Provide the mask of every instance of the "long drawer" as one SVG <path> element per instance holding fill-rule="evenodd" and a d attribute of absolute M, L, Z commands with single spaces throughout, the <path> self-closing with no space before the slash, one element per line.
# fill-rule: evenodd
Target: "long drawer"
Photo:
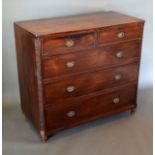
<path fill-rule="evenodd" d="M 53 103 L 56 101 L 60 100 L 64 101 L 64 99 L 72 98 L 87 94 L 96 91 L 118 86 L 135 81 L 137 81 L 138 75 L 138 68 L 139 66 L 136 62 L 132 64 L 120 67 L 110 69 L 91 72 L 74 76 L 69 76 L 63 79 L 56 80 L 51 83 L 45 84 L 44 91 L 46 103 L 49 104 Z"/>
<path fill-rule="evenodd" d="M 104 47 L 96 49 L 83 51 L 84 52 L 77 52 L 48 58 L 43 61 L 43 74 L 45 79 L 62 75 L 78 73 L 78 72 L 82 72 L 99 67 L 108 67 L 116 65 L 120 65 L 135 62 L 133 61 L 139 60 L 140 57 L 141 41 L 139 40 L 135 41 L 133 41 Z"/>
<path fill-rule="evenodd" d="M 116 113 L 120 111 L 126 110 L 136 105 L 136 100 L 135 102 L 136 96 L 136 85 L 131 85 L 117 90 L 102 94 L 93 97 L 87 98 L 82 99 L 78 101 L 74 101 L 74 100 L 70 103 L 62 105 L 63 104 L 54 104 L 47 107 L 45 111 L 45 116 L 46 120 L 47 130 L 64 129 L 89 120 L 93 120 L 107 115 L 111 113 Z"/>

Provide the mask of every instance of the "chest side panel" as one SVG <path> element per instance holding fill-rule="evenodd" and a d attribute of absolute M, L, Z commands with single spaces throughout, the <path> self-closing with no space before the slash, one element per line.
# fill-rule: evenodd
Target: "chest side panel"
<path fill-rule="evenodd" d="M 17 61 L 18 71 L 19 83 L 20 93 L 21 107 L 23 112 L 29 120 L 31 120 L 37 129 L 39 129 L 40 128 L 39 117 L 38 95 L 37 83 L 36 72 L 36 64 L 35 45 L 33 36 L 19 27 L 15 24 L 14 27 L 15 31 L 16 45 L 16 51 Z"/>

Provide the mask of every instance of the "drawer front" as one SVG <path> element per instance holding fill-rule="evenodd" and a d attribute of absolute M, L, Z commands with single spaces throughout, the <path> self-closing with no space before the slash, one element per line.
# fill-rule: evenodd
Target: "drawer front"
<path fill-rule="evenodd" d="M 99 30 L 99 42 L 100 46 L 102 44 L 107 44 L 115 42 L 119 42 L 123 41 L 130 40 L 138 38 L 142 38 L 142 36 L 143 32 L 142 34 L 143 29 L 141 25 L 137 23 L 133 24 L 123 25 L 121 25 L 110 27 L 104 28 L 103 30 Z"/>
<path fill-rule="evenodd" d="M 138 65 L 139 64 L 135 63 L 133 64 L 132 64 L 121 67 L 110 69 L 97 71 L 95 72 L 90 72 L 86 74 L 81 74 L 77 76 L 72 76 L 65 78 L 61 80 L 58 80 L 54 82 L 49 84 L 45 84 L 45 88 L 44 86 L 45 92 L 45 96 L 46 102 L 47 104 L 51 104 L 55 102 L 56 101 L 64 101 L 64 99 L 70 99 L 100 90 L 102 90 L 108 88 L 119 86 L 137 80 L 138 74 Z"/>
<path fill-rule="evenodd" d="M 83 34 L 79 34 L 67 36 L 55 38 L 49 39 L 51 38 L 45 39 L 44 38 L 43 45 L 43 54 L 46 55 L 54 55 L 66 53 L 72 52 L 80 50 L 93 48 L 95 45 L 95 33 L 93 32 L 89 33 Z"/>
<path fill-rule="evenodd" d="M 131 108 L 131 106 L 135 106 L 136 102 L 136 86 L 134 85 L 130 85 L 132 86 L 125 87 L 119 90 L 110 92 L 103 94 L 98 95 L 94 97 L 86 98 L 83 99 L 78 101 L 74 101 L 74 100 L 70 103 L 64 105 L 60 104 L 54 104 L 46 108 L 45 114 L 47 130 L 53 130 L 57 129 L 59 130 L 73 126 L 77 124 L 84 123 L 84 122 L 99 118 L 107 115 L 110 113 L 116 113 L 120 111 L 121 110 L 123 110 Z"/>
<path fill-rule="evenodd" d="M 139 60 L 140 56 L 141 42 L 140 40 L 136 40 L 138 41 L 133 41 L 116 45 L 107 46 L 100 48 L 91 50 L 87 50 L 82 52 L 77 52 L 63 55 L 59 56 L 51 57 L 49 58 L 44 60 L 43 65 L 43 72 L 44 78 L 48 78 L 67 74 L 71 74 L 85 71 L 98 67 L 108 67 L 116 65 L 119 65 L 127 63 L 131 63 L 137 60 Z"/>

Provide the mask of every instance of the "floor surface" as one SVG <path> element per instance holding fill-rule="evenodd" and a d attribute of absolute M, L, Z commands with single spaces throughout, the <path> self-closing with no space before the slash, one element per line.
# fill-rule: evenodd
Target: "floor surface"
<path fill-rule="evenodd" d="M 136 112 L 134 115 L 130 115 L 129 112 L 122 113 L 115 116 L 110 117 L 106 118 L 73 128 L 59 133 L 49 139 L 47 143 L 44 144 L 40 142 L 38 135 L 31 125 L 22 117 L 19 104 L 9 103 L 3 104 L 3 155 L 152 155 L 152 136 L 153 138 L 152 129 L 153 125 L 152 112 L 152 89 L 143 89 L 139 91 L 138 100 L 138 107 Z"/>

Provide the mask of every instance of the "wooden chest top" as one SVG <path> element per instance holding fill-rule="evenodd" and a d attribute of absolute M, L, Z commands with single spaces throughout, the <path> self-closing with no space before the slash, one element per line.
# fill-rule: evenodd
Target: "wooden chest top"
<path fill-rule="evenodd" d="M 82 31 L 86 30 L 93 29 L 110 26 L 118 25 L 122 24 L 135 23 L 143 21 L 143 20 L 133 17 L 128 16 L 123 14 L 110 11 L 108 12 L 99 12 L 88 14 L 71 16 L 67 17 L 52 18 L 46 19 L 33 20 L 18 22 L 15 23 L 26 30 L 36 36 L 42 36 L 52 34 L 67 32 L 73 32 L 82 30 Z"/>

